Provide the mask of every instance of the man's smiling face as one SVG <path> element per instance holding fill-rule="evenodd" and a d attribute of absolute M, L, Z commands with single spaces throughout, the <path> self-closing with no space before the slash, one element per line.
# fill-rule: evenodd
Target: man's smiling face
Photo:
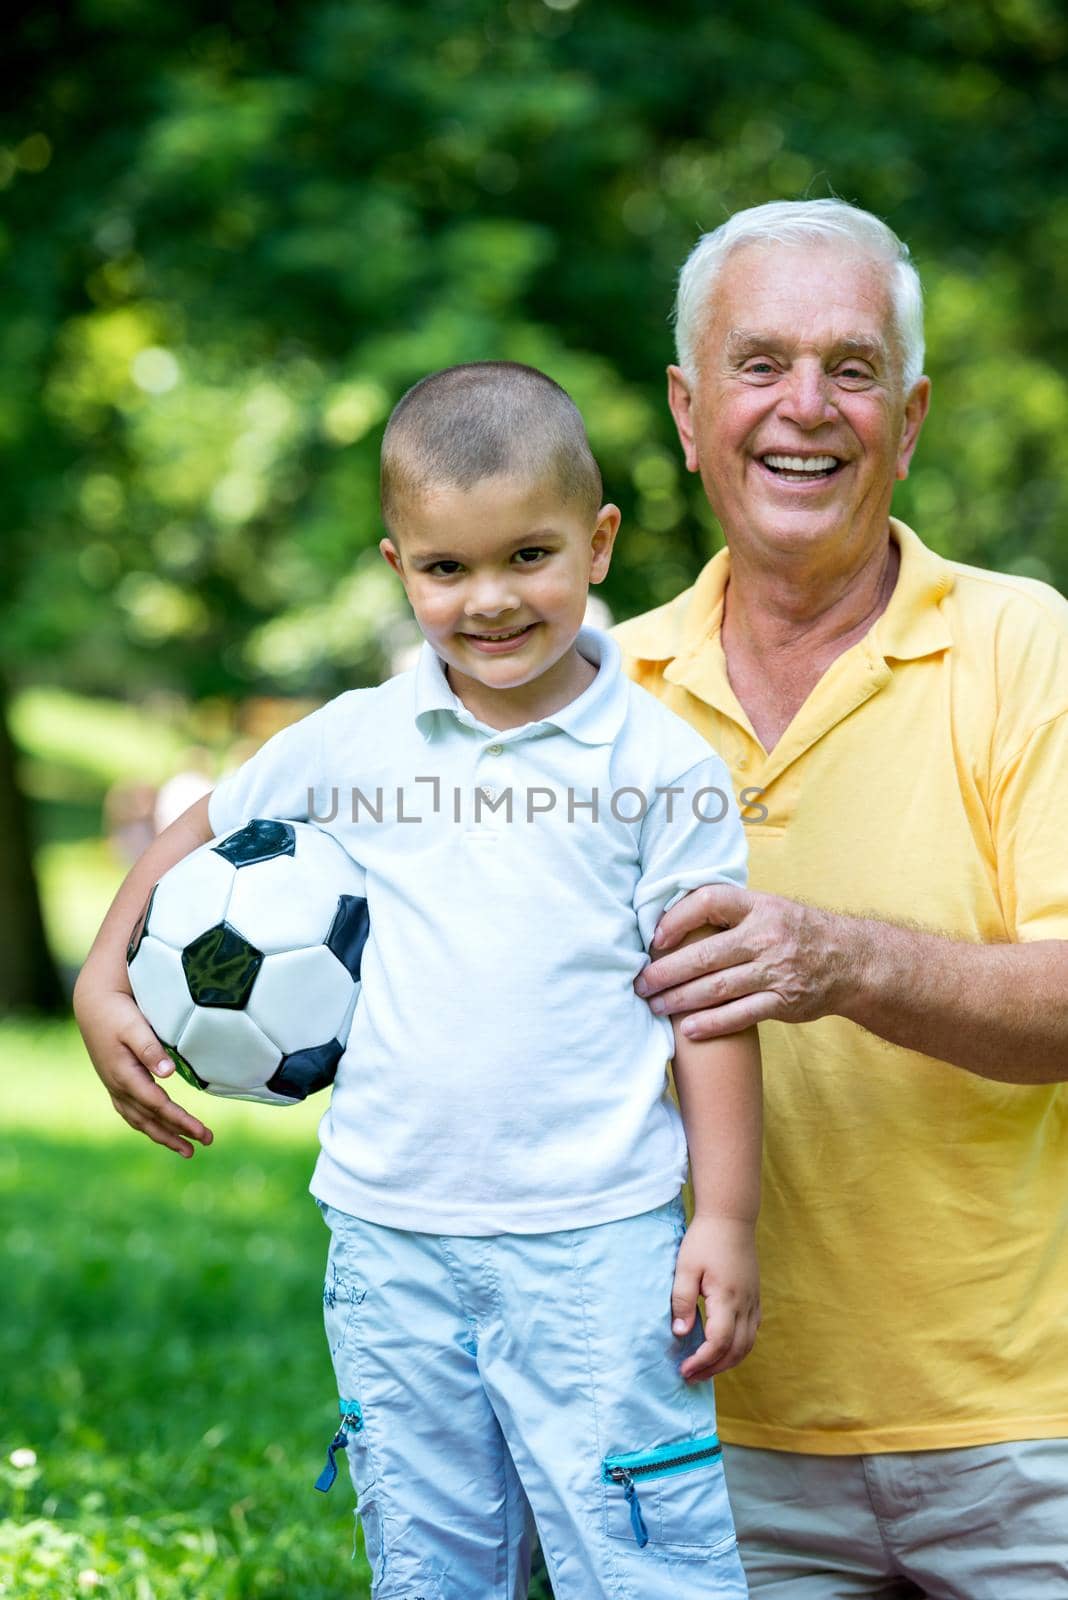
<path fill-rule="evenodd" d="M 894 481 L 904 477 L 927 406 L 928 384 L 923 379 L 905 396 L 886 267 L 850 247 L 814 243 L 793 245 L 756 244 L 739 247 L 727 259 L 712 290 L 712 310 L 698 345 L 699 373 L 692 387 L 678 368 L 670 367 L 670 401 L 690 469 L 699 471 L 709 500 L 729 539 L 766 561 L 787 552 L 812 553 L 844 540 L 853 548 L 873 546 L 885 536 Z"/>

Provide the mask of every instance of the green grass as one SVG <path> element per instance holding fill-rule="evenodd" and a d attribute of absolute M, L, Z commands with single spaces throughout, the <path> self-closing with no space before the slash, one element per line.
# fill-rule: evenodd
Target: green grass
<path fill-rule="evenodd" d="M 114 1115 L 70 1025 L 40 1027 L 0 1025 L 0 1119 L 8 1132 L 0 1159 L 0 1274 L 6 1306 L 0 1324 L 0 1362 L 5 1400 L 0 1421 L 0 1596 L 70 1600 L 86 1594 L 120 1600 L 357 1600 L 370 1592 L 365 1564 L 351 1561 L 351 1492 L 343 1477 L 327 1498 L 312 1489 L 336 1416 L 335 1390 L 321 1325 L 320 1290 L 327 1235 L 305 1190 L 315 1155 L 316 1106 L 288 1110 L 209 1102 L 180 1085 L 186 1103 L 209 1104 L 217 1143 L 187 1163 L 135 1135 Z"/>
<path fill-rule="evenodd" d="M 0 1323 L 0 1595 L 6 1600 L 78 1600 L 325 1600 L 370 1593 L 363 1556 L 352 1566 L 351 1491 L 344 1476 L 326 1498 L 312 1488 L 336 1420 L 336 1392 L 322 1330 L 320 1290 L 327 1236 L 306 1190 L 316 1151 L 315 1127 L 324 1103 L 284 1110 L 209 1100 L 179 1081 L 171 1091 L 213 1125 L 217 1143 L 187 1163 L 136 1135 L 115 1115 L 71 1025 L 0 1024 L 0 1275 L 4 1308 Z M 47 690 L 27 690 L 16 700 L 12 724 L 23 750 L 39 843 L 37 861 L 48 928 L 58 957 L 69 969 L 79 964 L 125 869 L 99 835 L 100 805 L 106 785 L 123 778 L 157 780 L 171 770 L 186 737 L 143 710 Z"/>

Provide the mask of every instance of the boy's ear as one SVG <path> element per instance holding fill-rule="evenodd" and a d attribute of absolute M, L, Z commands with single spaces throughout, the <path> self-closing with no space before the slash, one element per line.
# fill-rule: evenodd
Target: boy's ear
<path fill-rule="evenodd" d="M 405 575 L 400 554 L 390 537 L 383 537 L 379 544 L 380 553 L 389 565 L 397 574 L 404 583 Z"/>
<path fill-rule="evenodd" d="M 597 514 L 597 520 L 591 540 L 591 557 L 590 582 L 596 584 L 602 582 L 608 572 L 615 540 L 621 521 L 621 513 L 618 507 L 610 502 L 601 507 Z"/>

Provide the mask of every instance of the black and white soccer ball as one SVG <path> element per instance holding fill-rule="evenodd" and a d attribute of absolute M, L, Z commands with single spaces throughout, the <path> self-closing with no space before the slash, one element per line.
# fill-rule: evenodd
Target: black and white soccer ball
<path fill-rule="evenodd" d="M 167 872 L 153 890 L 126 950 L 133 997 L 184 1078 L 216 1096 L 292 1105 L 332 1082 L 343 1051 L 360 989 L 361 957 L 369 928 L 362 870 L 331 835 L 309 823 L 257 819 L 196 849 Z"/>

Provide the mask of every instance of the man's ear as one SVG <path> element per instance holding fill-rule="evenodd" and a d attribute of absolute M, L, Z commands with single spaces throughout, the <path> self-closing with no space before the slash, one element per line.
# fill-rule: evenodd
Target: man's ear
<path fill-rule="evenodd" d="M 591 564 L 589 580 L 591 584 L 597 584 L 603 581 L 608 572 L 615 540 L 621 522 L 621 513 L 618 507 L 611 503 L 605 503 L 598 512 L 596 525 L 591 540 Z"/>
<path fill-rule="evenodd" d="M 683 450 L 686 467 L 691 472 L 699 471 L 699 463 L 694 434 L 691 388 L 681 368 L 670 364 L 667 368 L 668 386 L 668 402 Z"/>
<path fill-rule="evenodd" d="M 919 379 L 910 392 L 905 405 L 905 419 L 895 474 L 898 481 L 907 478 L 911 459 L 917 443 L 921 429 L 929 408 L 931 388 L 930 380 L 925 376 Z"/>

